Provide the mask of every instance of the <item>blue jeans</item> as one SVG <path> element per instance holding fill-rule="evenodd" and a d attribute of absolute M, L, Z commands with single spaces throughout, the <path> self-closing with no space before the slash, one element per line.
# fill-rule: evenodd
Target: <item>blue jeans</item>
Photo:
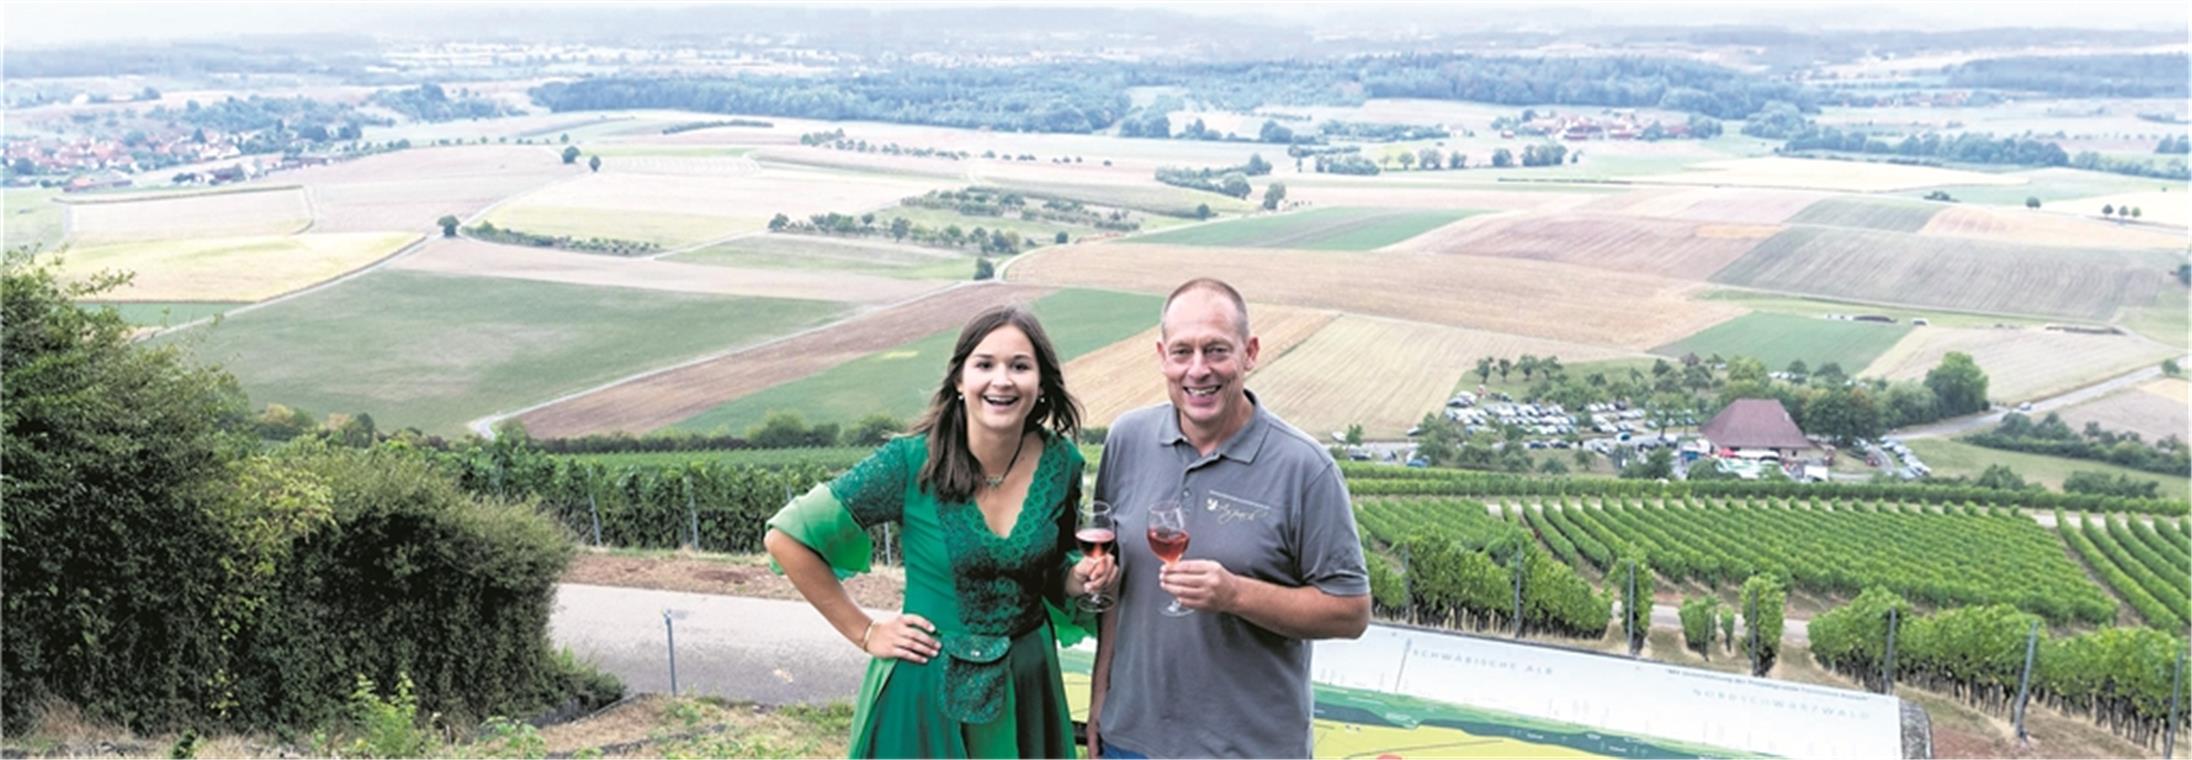
<path fill-rule="evenodd" d="M 1111 760 L 1148 760 L 1148 755 L 1140 753 L 1121 747 L 1111 741 L 1102 741 L 1099 757 Z"/>

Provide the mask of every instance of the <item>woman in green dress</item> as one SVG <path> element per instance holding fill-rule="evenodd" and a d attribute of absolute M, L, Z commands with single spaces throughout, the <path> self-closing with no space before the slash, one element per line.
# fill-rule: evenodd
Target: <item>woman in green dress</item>
<path fill-rule="evenodd" d="M 770 520 L 765 546 L 797 589 L 841 634 L 872 656 L 856 706 L 851 757 L 1073 757 L 1075 745 L 1057 657 L 1059 642 L 1071 643 L 1092 626 L 1067 599 L 1109 584 L 1116 573 L 1111 558 L 1081 558 L 1073 537 L 1085 463 L 1073 441 L 1080 409 L 1065 389 L 1056 352 L 1033 315 L 1011 305 L 984 311 L 964 327 L 928 412 L 909 435 L 896 438 L 840 477 L 792 501 Z M 876 620 L 857 607 L 839 578 L 867 569 L 871 550 L 867 529 L 888 522 L 899 527 L 906 579 L 902 615 Z"/>

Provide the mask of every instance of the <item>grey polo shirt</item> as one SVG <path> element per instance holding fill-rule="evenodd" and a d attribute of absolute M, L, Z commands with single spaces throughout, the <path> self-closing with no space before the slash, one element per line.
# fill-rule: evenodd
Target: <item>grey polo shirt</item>
<path fill-rule="evenodd" d="M 1334 461 L 1323 447 L 1258 404 L 1252 422 L 1206 458 L 1187 440 L 1170 403 L 1128 412 L 1110 427 L 1098 472 L 1095 498 L 1112 503 L 1118 517 L 1122 581 L 1109 684 L 1100 724 L 1104 741 L 1155 757 L 1308 757 L 1311 753 L 1311 642 L 1282 636 L 1233 615 L 1201 611 L 1183 618 L 1164 617 L 1159 610 L 1172 600 L 1156 580 L 1161 563 L 1146 544 L 1148 505 L 1184 494 L 1190 542 L 1182 558 L 1216 560 L 1235 574 L 1290 587 L 1314 586 L 1334 596 L 1368 595 L 1367 574 L 1346 487 Z"/>

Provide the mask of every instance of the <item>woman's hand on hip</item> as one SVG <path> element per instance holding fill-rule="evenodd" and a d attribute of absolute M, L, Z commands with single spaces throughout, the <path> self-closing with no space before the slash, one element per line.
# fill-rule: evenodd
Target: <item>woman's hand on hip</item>
<path fill-rule="evenodd" d="M 926 663 L 940 652 L 940 644 L 934 636 L 935 626 L 921 616 L 908 613 L 889 619 L 872 622 L 864 637 L 863 647 L 872 657 L 908 660 L 917 663 Z"/>

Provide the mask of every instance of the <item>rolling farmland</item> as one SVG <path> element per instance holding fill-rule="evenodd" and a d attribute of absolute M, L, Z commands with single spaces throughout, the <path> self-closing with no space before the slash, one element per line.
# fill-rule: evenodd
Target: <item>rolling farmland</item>
<path fill-rule="evenodd" d="M 1857 161 L 1838 161 L 1777 157 L 1760 157 L 1710 161 L 1689 165 L 1681 172 L 1627 176 L 1623 178 L 1641 183 L 1830 190 L 1853 192 L 1879 192 L 1947 185 L 1995 186 L 2025 184 L 2024 178 L 1958 170 Z"/>
<path fill-rule="evenodd" d="M 2184 441 L 2192 427 L 2192 385 L 2182 378 L 2163 378 L 2118 391 L 2104 397 L 2059 410 L 2058 415 L 2074 430 L 2082 430 L 2088 422 L 2098 423 L 2107 430 L 2118 432 L 2136 432 L 2151 443 L 2173 435 Z"/>
<path fill-rule="evenodd" d="M 950 250 L 861 239 L 792 234 L 762 234 L 742 237 L 690 252 L 663 257 L 665 261 L 726 267 L 841 271 L 915 279 L 966 280 L 974 271 L 974 257 Z"/>
<path fill-rule="evenodd" d="M 2031 244 L 2078 247 L 2102 246 L 2128 248 L 2179 248 L 2185 243 L 2184 233 L 2146 225 L 2113 223 L 2050 211 L 2034 211 L 2023 209 L 2001 209 L 1956 205 L 1940 210 L 1919 232 L 1923 234 Z"/>
<path fill-rule="evenodd" d="M 1359 423 L 1370 438 L 1398 438 L 1426 414 L 1441 409 L 1458 381 L 1474 367 L 1477 358 L 1557 355 L 1565 361 L 1580 362 L 1626 355 L 1618 350 L 1430 324 L 1369 317 L 1342 316 L 1275 361 L 1267 361 L 1250 380 L 1267 405 L 1297 426 L 1317 436 Z"/>
<path fill-rule="evenodd" d="M 2097 321 L 2112 319 L 2120 307 L 2148 302 L 2162 286 L 2170 256 L 2159 253 L 2059 248 L 1936 238 L 1888 232 L 1803 226 L 1786 229 L 1712 276 L 1715 282 L 1844 299 L 1974 311 L 2040 315 Z"/>
<path fill-rule="evenodd" d="M 1935 202 L 1915 202 L 1889 199 L 1836 197 L 1820 200 L 1788 219 L 1788 223 L 1860 228 L 1896 232 L 1917 232 L 1925 228 L 1933 217 L 1947 207 Z"/>
<path fill-rule="evenodd" d="M 942 287 L 942 283 L 842 272 L 777 269 L 746 269 L 646 259 L 634 259 L 557 250 L 491 244 L 467 239 L 434 239 L 417 254 L 394 264 L 398 268 L 415 271 L 666 291 L 866 303 L 897 301 Z"/>
<path fill-rule="evenodd" d="M 4 191 L 5 220 L 0 220 L 0 230 L 4 230 L 4 245 L 9 250 L 27 246 L 48 250 L 60 243 L 65 223 L 66 209 L 54 201 L 59 192 L 47 189 L 9 188 Z"/>
<path fill-rule="evenodd" d="M 631 373 L 743 343 L 754 343 L 826 320 L 844 307 L 822 302 L 730 297 L 394 271 L 378 272 L 313 294 L 227 318 L 219 324 L 169 335 L 201 360 L 221 363 L 237 376 L 255 404 L 279 402 L 319 413 L 370 411 L 384 430 L 413 425 L 434 434 L 458 434 L 467 420 L 501 409 L 520 407 Z"/>
<path fill-rule="evenodd" d="M 303 187 L 309 196 L 315 232 L 381 232 L 399 230 L 427 231 L 443 214 L 465 218 L 498 202 L 562 178 L 577 177 L 586 167 L 561 164 L 553 148 L 542 146 L 466 146 L 407 149 L 329 165 L 288 171 L 246 187 L 293 185 Z"/>
<path fill-rule="evenodd" d="M 102 299 L 120 301 L 258 301 L 313 285 L 365 266 L 389 256 L 418 239 L 414 234 L 348 233 L 131 242 L 71 248 L 59 269 L 65 276 L 80 277 L 111 269 L 136 273 L 131 283 L 100 295 Z"/>
<path fill-rule="evenodd" d="M 1906 325 L 1892 325 L 1770 313 L 1755 313 L 1713 326 L 1683 340 L 1653 349 L 1652 353 L 1670 356 L 1746 356 L 1759 359 L 1767 368 L 1778 370 L 1800 360 L 1815 369 L 1829 362 L 1838 364 L 1847 373 L 1869 365 L 1913 329 Z"/>
<path fill-rule="evenodd" d="M 1348 208 L 1327 208 L 1208 224 L 1132 238 L 1135 243 L 1321 250 L 1364 251 L 1391 245 L 1480 212 L 1464 210 L 1428 211 Z"/>
<path fill-rule="evenodd" d="M 1819 192 L 1750 188 L 1737 190 L 1710 188 L 1685 189 L 1652 188 L 1632 191 L 1593 203 L 1579 210 L 1594 213 L 1755 225 L 1779 225 L 1828 195 Z"/>
<path fill-rule="evenodd" d="M 1925 438 L 1905 441 L 1920 458 L 1940 476 L 1978 477 L 1988 465 L 2006 465 L 2029 482 L 2059 491 L 2064 480 L 2075 471 L 2094 471 L 2113 477 L 2120 475 L 2134 479 L 2158 482 L 2163 498 L 2185 499 L 2192 490 L 2185 478 L 2173 478 L 2101 462 L 1994 449 L 1949 439 Z"/>
<path fill-rule="evenodd" d="M 962 324 L 957 322 L 926 336 L 845 362 L 808 376 L 729 401 L 676 424 L 678 430 L 743 432 L 773 411 L 797 412 L 809 421 L 850 424 L 867 415 L 881 413 L 909 422 L 920 414 L 937 388 Z M 1154 322 L 1162 299 L 1133 294 L 1077 290 L 1052 293 L 1030 303 L 1064 363 L 1135 334 Z M 972 314 L 960 313 L 960 322 Z"/>
<path fill-rule="evenodd" d="M 534 436 L 571 437 L 610 432 L 648 433 L 694 417 L 708 410 L 774 386 L 806 378 L 829 369 L 948 329 L 957 330 L 970 315 L 984 308 L 1011 303 L 1024 304 L 1048 293 L 1039 288 L 991 284 L 952 288 L 913 302 L 863 314 L 822 330 L 804 332 L 751 348 L 660 371 L 527 411 L 517 418 Z"/>
<path fill-rule="evenodd" d="M 1741 307 L 1694 301 L 1687 296 L 1698 286 L 1671 279 L 1539 262 L 1452 255 L 1326 252 L 1121 244 L 1057 246 L 1026 254 L 1009 270 L 1012 281 L 1057 286 L 1090 286 L 1163 294 L 1193 276 L 1224 277 L 1254 301 L 1371 315 L 1579 343 L 1640 349 L 1666 343 L 1743 313 Z"/>
<path fill-rule="evenodd" d="M 72 243 L 88 244 L 183 238 L 273 236 L 300 232 L 311 222 L 311 213 L 304 192 L 296 186 L 276 187 L 139 196 L 132 195 L 91 198 L 71 198 L 62 205 L 67 209 Z"/>
<path fill-rule="evenodd" d="M 541 188 L 494 209 L 487 218 L 498 226 L 539 234 L 613 238 L 650 242 L 672 248 L 706 242 L 735 234 L 762 231 L 770 217 L 779 212 L 797 219 L 824 212 L 857 213 L 890 205 L 905 197 L 945 186 L 939 183 L 884 176 L 769 168 L 749 176 L 703 176 L 622 172 L 605 162 L 603 171 Z"/>
<path fill-rule="evenodd" d="M 1646 272 L 1680 278 L 1703 279 L 1746 254 L 1755 244 L 1780 232 L 1777 226 L 1712 225 L 1681 221 L 1598 215 L 1562 215 L 1558 216 L 1505 216 L 1469 226 L 1468 232 L 1453 236 L 1433 234 L 1394 246 L 1398 250 L 1518 259 L 1585 266 L 1621 272 Z"/>
<path fill-rule="evenodd" d="M 2010 403 L 2037 398 L 2157 362 L 2174 354 L 2174 350 L 2133 336 L 2076 334 L 2032 329 L 1978 329 L 1929 327 L 1913 330 L 1858 375 L 1894 379 L 1922 379 L 1948 351 L 1967 352 L 1990 378 L 1989 398 Z"/>

